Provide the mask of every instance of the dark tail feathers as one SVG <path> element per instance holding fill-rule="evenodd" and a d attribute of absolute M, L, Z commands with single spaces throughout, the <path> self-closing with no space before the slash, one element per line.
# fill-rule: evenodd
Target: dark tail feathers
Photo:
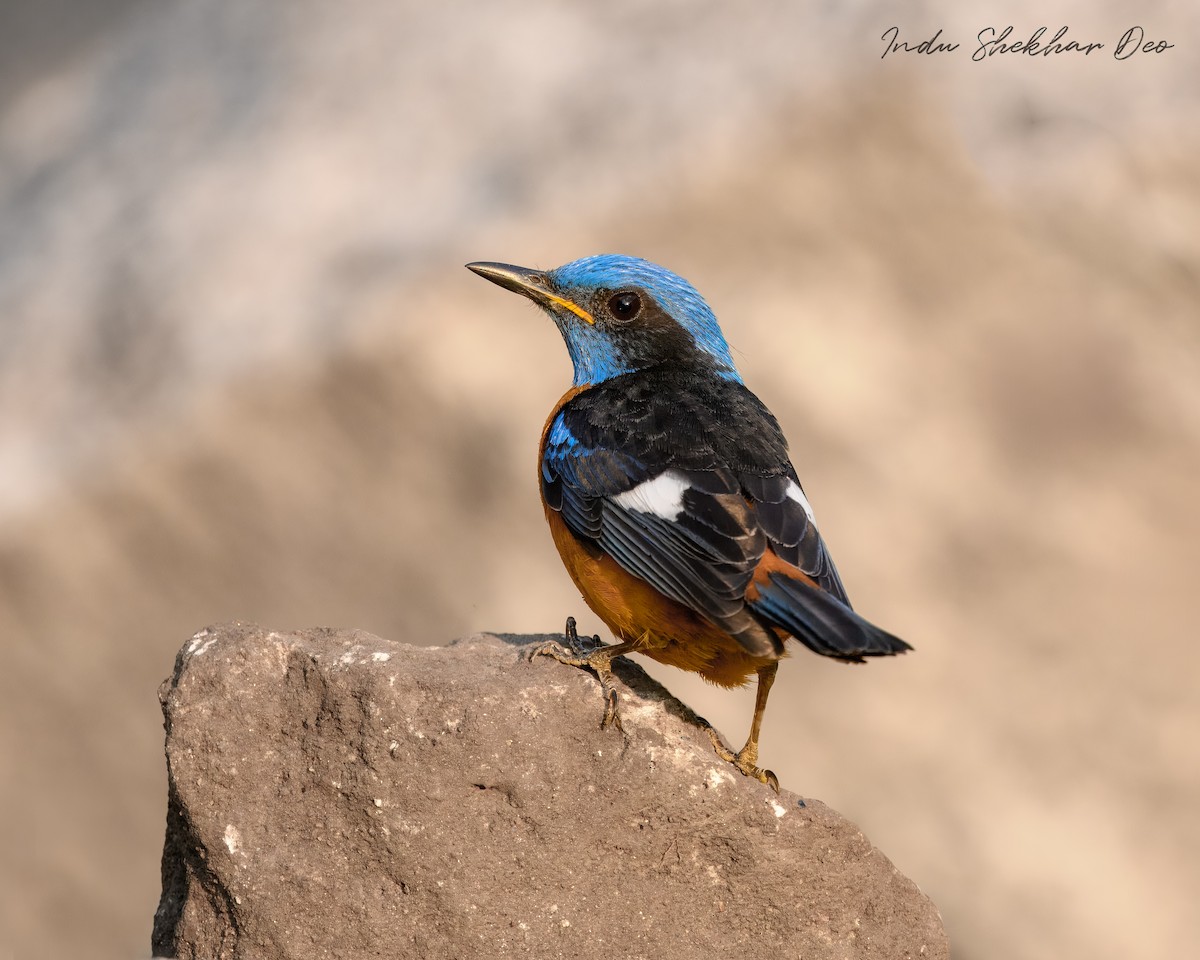
<path fill-rule="evenodd" d="M 772 572 L 768 577 L 769 584 L 759 588 L 759 596 L 752 604 L 753 612 L 789 633 L 809 648 L 819 654 L 850 662 L 863 662 L 864 657 L 893 655 L 912 649 L 909 644 L 866 621 L 847 606 L 826 592 L 801 581 Z"/>

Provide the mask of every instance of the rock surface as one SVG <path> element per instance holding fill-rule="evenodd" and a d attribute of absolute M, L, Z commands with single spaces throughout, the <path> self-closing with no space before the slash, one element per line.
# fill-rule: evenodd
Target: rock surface
<path fill-rule="evenodd" d="M 745 954 L 810 958 L 949 956 L 938 910 L 854 826 L 824 805 L 747 780 L 716 759 L 692 712 L 633 665 L 618 663 L 625 733 L 600 729 L 601 697 L 592 675 L 542 658 L 530 664 L 522 655 L 535 637 L 476 635 L 446 647 L 418 648 L 357 631 L 314 630 L 284 634 L 234 623 L 204 630 L 184 647 L 160 693 L 165 717 L 170 794 L 163 862 L 163 891 L 152 934 L 155 955 L 187 957 L 694 957 Z"/>

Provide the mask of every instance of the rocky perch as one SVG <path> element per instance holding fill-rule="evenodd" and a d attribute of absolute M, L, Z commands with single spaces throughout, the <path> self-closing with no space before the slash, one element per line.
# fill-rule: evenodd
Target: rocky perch
<path fill-rule="evenodd" d="M 745 955 L 816 958 L 946 958 L 949 949 L 936 908 L 852 824 L 822 804 L 745 779 L 716 758 L 689 710 L 632 664 L 618 662 L 625 733 L 600 729 L 601 697 L 593 675 L 544 658 L 526 662 L 526 645 L 546 638 L 476 635 L 444 647 L 415 647 L 356 631 L 313 630 L 287 634 L 233 623 L 204 630 L 185 645 L 160 693 L 165 719 L 169 786 L 162 897 L 153 925 L 155 955 L 193 958 L 480 957 L 682 958 Z"/>

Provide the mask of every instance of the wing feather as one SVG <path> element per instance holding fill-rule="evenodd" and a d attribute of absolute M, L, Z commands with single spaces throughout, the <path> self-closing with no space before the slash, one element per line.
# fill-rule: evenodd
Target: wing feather
<path fill-rule="evenodd" d="M 664 374 L 645 371 L 621 376 L 577 395 L 565 404 L 549 428 L 542 458 L 542 488 L 548 507 L 559 512 L 571 532 L 608 553 L 624 570 L 654 586 L 659 592 L 727 629 L 753 654 L 769 656 L 783 652 L 767 625 L 778 627 L 824 655 L 847 659 L 898 652 L 908 646 L 854 614 L 836 569 L 811 514 L 775 419 L 741 383 L 685 385 L 657 382 Z M 767 552 L 774 554 L 768 577 L 754 577 Z M 757 587 L 746 599 L 752 579 Z M 791 567 L 795 577 L 779 572 Z"/>

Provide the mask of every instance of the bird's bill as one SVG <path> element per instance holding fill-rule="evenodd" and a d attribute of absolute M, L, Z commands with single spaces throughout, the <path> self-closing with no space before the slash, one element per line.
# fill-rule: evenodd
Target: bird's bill
<path fill-rule="evenodd" d="M 549 307 L 557 306 L 564 308 L 591 325 L 596 321 L 591 314 L 575 303 L 562 297 L 550 290 L 545 274 L 526 268 L 507 264 L 491 262 L 473 262 L 465 265 L 469 270 L 508 290 L 525 296 L 537 303 Z"/>

